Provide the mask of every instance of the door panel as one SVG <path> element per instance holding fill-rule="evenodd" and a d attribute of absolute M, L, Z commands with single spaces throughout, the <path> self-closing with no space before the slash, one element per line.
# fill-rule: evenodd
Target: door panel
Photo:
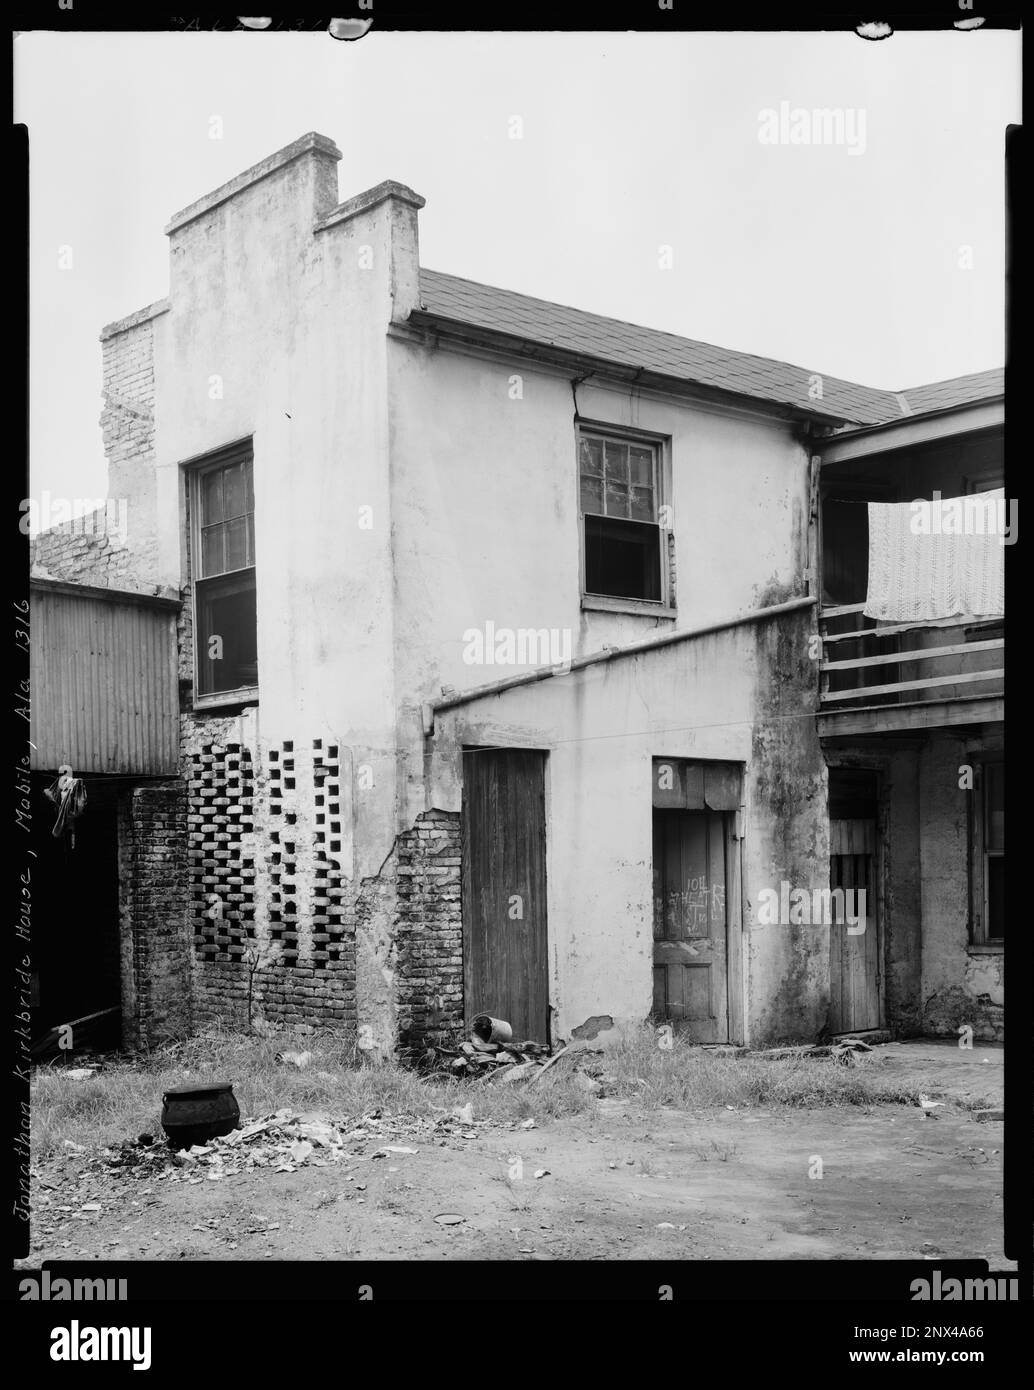
<path fill-rule="evenodd" d="M 726 832 L 722 812 L 655 809 L 653 813 L 654 849 L 654 1005 L 657 1016 L 679 1023 L 693 1041 L 709 1043 L 728 1040 L 728 1005 L 726 967 L 727 904 L 726 879 Z"/>
<path fill-rule="evenodd" d="M 525 750 L 469 749 L 464 751 L 462 890 L 465 1016 L 468 1030 L 473 1017 L 482 1012 L 510 1023 L 515 1040 L 549 1041 L 544 799 L 545 753 Z"/>
<path fill-rule="evenodd" d="M 874 853 L 869 851 L 832 853 L 830 860 L 830 887 L 844 890 L 853 915 L 860 913 L 859 890 L 865 891 L 865 931 L 860 934 L 848 933 L 846 922 L 836 921 L 831 925 L 831 1028 L 834 1033 L 880 1028 L 878 927 L 876 913 Z M 875 822 L 831 821 L 831 844 L 845 849 L 875 844 Z"/>

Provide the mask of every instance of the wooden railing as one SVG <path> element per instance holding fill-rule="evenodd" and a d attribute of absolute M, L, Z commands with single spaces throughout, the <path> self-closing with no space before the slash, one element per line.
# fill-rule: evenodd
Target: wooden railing
<path fill-rule="evenodd" d="M 1002 693 L 1004 680 L 1004 619 L 962 620 L 958 625 L 943 626 L 909 623 L 880 625 L 863 614 L 864 603 L 822 608 L 819 625 L 823 645 L 820 684 L 822 710 L 832 712 L 858 708 L 861 702 L 870 705 L 891 705 L 929 701 L 941 701 Z"/>

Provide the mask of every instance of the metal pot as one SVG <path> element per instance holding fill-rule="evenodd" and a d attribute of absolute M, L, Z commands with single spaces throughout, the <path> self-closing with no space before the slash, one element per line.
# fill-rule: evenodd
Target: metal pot
<path fill-rule="evenodd" d="M 511 1025 L 504 1020 L 496 1019 L 486 1014 L 479 1014 L 473 1018 L 471 1026 L 474 1035 L 486 1043 L 503 1043 L 512 1041 L 513 1035 Z"/>
<path fill-rule="evenodd" d="M 218 1082 L 205 1085 L 187 1084 L 169 1089 L 164 1095 L 161 1122 L 172 1148 L 181 1149 L 205 1143 L 212 1139 L 232 1132 L 239 1124 L 240 1110 L 232 1091 L 232 1083 Z"/>

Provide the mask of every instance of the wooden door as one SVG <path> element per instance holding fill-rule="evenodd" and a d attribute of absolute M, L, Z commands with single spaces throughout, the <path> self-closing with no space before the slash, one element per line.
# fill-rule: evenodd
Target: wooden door
<path fill-rule="evenodd" d="M 545 753 L 525 750 L 469 749 L 464 751 L 462 893 L 465 1016 L 468 1029 L 474 1017 L 482 1012 L 510 1023 L 515 1041 L 549 1041 L 549 1014 L 545 847 Z"/>
<path fill-rule="evenodd" d="M 830 926 L 831 1029 L 834 1034 L 880 1028 L 878 920 L 876 910 L 875 871 L 876 822 L 871 819 L 834 820 L 831 823 L 830 890 L 844 889 L 849 912 L 860 919 L 854 925 L 838 919 Z M 863 890 L 865 894 L 863 915 L 859 895 Z"/>
<path fill-rule="evenodd" d="M 721 812 L 653 809 L 654 854 L 654 1016 L 675 1022 L 696 1043 L 715 1043 L 728 1041 L 728 1003 L 726 950 L 728 895 L 727 888 L 727 817 Z"/>

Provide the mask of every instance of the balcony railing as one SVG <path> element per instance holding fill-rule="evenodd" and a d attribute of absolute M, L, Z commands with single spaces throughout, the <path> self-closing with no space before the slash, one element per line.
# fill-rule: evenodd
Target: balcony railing
<path fill-rule="evenodd" d="M 822 608 L 819 622 L 823 645 L 820 693 L 822 714 L 848 714 L 855 711 L 901 707 L 920 708 L 926 704 L 968 701 L 1000 696 L 1004 689 L 1004 619 L 965 620 L 949 625 L 915 623 L 881 624 L 863 615 L 864 603 Z"/>

